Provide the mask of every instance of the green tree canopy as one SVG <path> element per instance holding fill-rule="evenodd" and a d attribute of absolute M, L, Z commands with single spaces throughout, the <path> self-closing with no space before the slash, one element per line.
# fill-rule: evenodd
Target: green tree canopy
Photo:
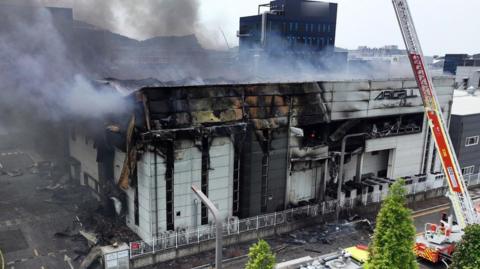
<path fill-rule="evenodd" d="M 480 224 L 470 225 L 471 226 L 466 227 L 465 232 L 460 243 L 456 247 L 456 249 L 453 255 L 453 262 L 451 267 L 455 269 L 473 269 L 480 268 Z"/>
<path fill-rule="evenodd" d="M 418 264 L 413 249 L 415 242 L 415 228 L 413 224 L 413 220 L 410 209 L 406 208 L 406 193 L 403 180 L 399 180 L 390 186 L 389 193 L 386 199 L 382 204 L 381 210 L 377 216 L 375 229 L 373 239 L 369 247 L 369 259 L 364 268 L 373 269 L 390 269 L 394 268 L 409 269 L 418 269 Z"/>
<path fill-rule="evenodd" d="M 249 259 L 245 269 L 273 269 L 276 263 L 275 256 L 272 251 L 268 243 L 264 240 L 260 240 L 255 244 L 250 247 L 248 255 Z"/>

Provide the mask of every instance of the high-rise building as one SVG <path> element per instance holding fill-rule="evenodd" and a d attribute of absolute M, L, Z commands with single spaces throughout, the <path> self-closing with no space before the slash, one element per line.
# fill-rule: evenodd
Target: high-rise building
<path fill-rule="evenodd" d="M 322 51 L 328 48 L 334 48 L 335 44 L 336 25 L 337 15 L 337 4 L 316 1 L 300 0 L 276 0 L 264 5 L 259 6 L 257 15 L 240 18 L 240 28 L 238 35 L 240 42 L 240 51 L 244 53 L 251 50 L 264 49 L 270 53 L 279 54 L 285 54 L 285 52 L 294 52 L 295 54 L 312 53 Z M 261 11 L 266 7 L 270 9 L 267 11 Z"/>

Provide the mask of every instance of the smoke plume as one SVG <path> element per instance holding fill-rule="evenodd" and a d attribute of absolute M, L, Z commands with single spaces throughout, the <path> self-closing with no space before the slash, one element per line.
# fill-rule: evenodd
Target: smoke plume
<path fill-rule="evenodd" d="M 112 49 L 106 43 L 104 47 L 91 45 L 99 35 L 75 36 L 70 28 L 62 28 L 69 22 L 57 22 L 64 16 L 56 16 L 54 21 L 50 10 L 41 7 L 29 8 L 11 6 L 7 8 L 3 6 L 0 10 L 0 94 L 0 121 L 18 122 L 19 115 L 25 114 L 31 116 L 62 121 L 66 117 L 100 117 L 106 114 L 124 109 L 121 98 L 117 94 L 95 86 L 90 82 L 92 78 L 100 78 L 109 72 L 101 73 L 105 69 L 121 66 L 121 63 L 139 62 L 143 64 L 141 58 L 169 56 L 169 51 L 160 49 L 145 50 L 146 44 L 138 44 L 130 40 L 129 45 L 139 47 L 131 52 L 118 49 L 121 44 Z M 168 69 L 158 69 L 158 64 L 131 65 L 117 73 L 124 74 L 124 79 L 135 79 L 155 77 L 161 80 L 181 80 L 185 84 L 200 84 L 209 82 L 219 78 L 229 82 L 259 82 L 300 81 L 368 77 L 368 73 L 373 70 L 378 74 L 383 67 L 364 71 L 354 67 L 344 73 L 339 67 L 342 59 L 322 57 L 324 68 L 320 69 L 309 61 L 311 57 L 320 57 L 306 51 L 307 61 L 300 60 L 290 53 L 286 53 L 288 49 L 279 42 L 277 57 L 268 58 L 254 56 L 244 61 L 241 55 L 238 59 L 214 58 L 200 48 L 185 46 L 181 53 L 172 57 L 177 63 L 167 63 Z M 96 25 L 117 31 L 126 29 L 136 36 L 145 38 L 162 35 L 182 35 L 195 33 L 197 29 L 198 11 L 198 0 L 104 0 L 100 1 L 88 0 L 75 0 L 74 10 L 79 18 Z M 26 0 L 31 6 L 37 0 Z M 201 55 L 196 60 L 192 55 Z M 148 44 L 158 44 L 149 40 Z M 197 53 L 189 54 L 192 49 Z"/>
<path fill-rule="evenodd" d="M 15 6 L 6 5 L 1 7 L 0 28 L 0 121 L 4 124 L 16 124 L 30 120 L 38 119 L 59 121 L 71 117 L 100 117 L 105 114 L 117 111 L 121 100 L 116 94 L 94 87 L 84 76 L 88 71 L 82 63 L 76 62 L 71 48 L 65 45 L 65 40 L 59 32 L 63 31 L 52 23 L 52 17 L 50 11 L 39 6 L 35 7 Z"/>
<path fill-rule="evenodd" d="M 196 31 L 199 5 L 198 0 L 141 0 L 137 1 L 127 0 L 76 0 L 74 3 L 75 16 L 79 19 L 118 33 L 127 33 L 128 36 L 141 40 L 157 36 L 177 36 L 194 34 Z"/>

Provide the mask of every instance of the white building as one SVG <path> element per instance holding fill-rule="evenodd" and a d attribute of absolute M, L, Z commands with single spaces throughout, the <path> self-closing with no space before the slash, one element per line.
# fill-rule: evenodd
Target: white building
<path fill-rule="evenodd" d="M 70 137 L 70 154 L 75 161 L 72 167 L 72 176 L 101 196 L 102 186 L 110 184 L 123 186 L 126 197 L 124 204 L 127 225 L 147 242 L 174 230 L 181 231 L 212 224 L 212 217 L 191 190 L 192 184 L 201 188 L 218 207 L 225 218 L 239 217 L 244 218 L 277 211 L 307 203 L 315 203 L 336 198 L 336 185 L 340 172 L 341 143 L 345 141 L 343 174 L 344 182 L 342 196 L 351 197 L 366 191 L 379 190 L 381 185 L 399 178 L 440 173 L 441 169 L 425 117 L 421 98 L 414 79 L 395 79 L 264 84 L 160 87 L 144 85 L 123 92 L 141 109 L 135 110 L 135 125 L 117 124 L 108 133 L 132 139 L 127 151 L 118 145 L 106 155 L 79 131 Z M 437 77 L 434 82 L 445 118 L 449 120 L 455 80 L 450 77 Z M 345 140 L 346 135 L 360 134 Z"/>

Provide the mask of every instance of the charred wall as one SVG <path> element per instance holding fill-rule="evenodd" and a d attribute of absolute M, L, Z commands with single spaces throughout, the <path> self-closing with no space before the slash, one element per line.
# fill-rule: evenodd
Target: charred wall
<path fill-rule="evenodd" d="M 341 141 L 346 134 L 364 132 L 369 134 L 369 143 L 365 138 L 351 139 L 346 149 L 346 167 L 350 170 L 349 160 L 366 153 L 365 163 L 375 162 L 377 157 L 370 158 L 371 145 L 384 149 L 382 141 L 395 141 L 385 149 L 395 154 L 394 148 L 402 148 L 395 136 L 415 137 L 416 144 L 423 144 L 424 116 L 419 94 L 412 80 L 395 80 L 391 81 L 353 81 L 228 85 L 182 86 L 153 85 L 141 87 L 131 94 L 137 105 L 131 118 L 136 120 L 131 124 L 119 126 L 126 139 L 127 161 L 123 162 L 128 168 L 119 174 L 130 176 L 129 186 L 135 189 L 137 184 L 135 162 L 139 163 L 143 155 L 156 152 L 161 159 L 176 158 L 167 154 L 174 154 L 163 146 L 164 142 L 189 141 L 201 154 L 201 174 L 199 184 L 208 192 L 213 185 L 209 185 L 217 172 L 214 167 L 219 161 L 212 159 L 211 142 L 217 138 L 228 138 L 233 148 L 228 166 L 232 175 L 232 199 L 229 211 L 235 216 L 246 217 L 277 211 L 302 202 L 312 202 L 325 199 L 325 189 L 334 184 Z M 435 80 L 443 106 L 451 97 L 450 79 Z M 392 175 L 404 176 L 403 171 L 417 171 L 416 164 L 404 163 L 402 169 L 392 170 Z M 290 127 L 299 127 L 303 134 L 299 137 L 294 138 Z M 172 216 L 169 228 L 176 227 L 176 216 Z M 159 197 L 159 207 L 170 202 Z M 209 220 L 199 217 L 198 223 L 205 224 Z M 203 208 L 198 210 L 198 214 L 206 215 Z M 189 192 L 188 184 L 183 184 L 186 189 L 185 193 Z M 172 173 L 179 172 L 174 165 Z M 165 215 L 179 213 L 173 210 Z M 349 171 L 346 176 L 351 177 L 353 171 Z M 292 162 L 297 166 L 294 170 L 291 166 Z M 289 189 L 299 187 L 298 192 Z M 174 184 L 178 179 L 173 177 Z"/>
<path fill-rule="evenodd" d="M 283 210 L 285 199 L 287 156 L 287 129 L 283 128 L 262 132 L 260 139 L 255 133 L 253 126 L 249 126 L 247 133 L 247 137 L 244 144 L 243 155 L 241 163 L 241 179 L 240 184 L 241 195 L 244 199 L 240 199 L 240 217 L 246 217 Z"/>

